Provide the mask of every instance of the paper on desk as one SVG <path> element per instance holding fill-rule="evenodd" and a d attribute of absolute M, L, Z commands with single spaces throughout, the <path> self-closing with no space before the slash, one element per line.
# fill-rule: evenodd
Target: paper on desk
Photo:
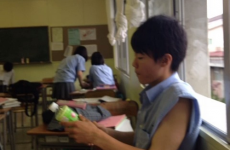
<path fill-rule="evenodd" d="M 126 118 L 120 125 L 115 128 L 116 131 L 128 132 L 132 132 L 133 130 L 132 126 L 131 125 L 130 120 Z"/>
<path fill-rule="evenodd" d="M 101 98 L 80 98 L 76 99 L 73 99 L 73 101 L 81 102 L 85 102 L 89 104 L 99 104 L 100 103 L 99 100 Z"/>
<path fill-rule="evenodd" d="M 117 98 L 108 96 L 104 96 L 99 99 L 102 100 L 106 102 L 115 102 L 120 100 L 120 98 Z"/>

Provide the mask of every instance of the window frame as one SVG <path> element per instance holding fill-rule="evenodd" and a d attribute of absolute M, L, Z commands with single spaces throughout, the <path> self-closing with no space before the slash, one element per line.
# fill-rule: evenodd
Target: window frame
<path fill-rule="evenodd" d="M 230 42 L 228 42 L 230 38 L 230 0 L 223 0 L 223 24 L 224 46 L 224 81 L 225 95 L 226 109 L 226 113 L 227 119 L 226 117 L 227 127 L 227 142 L 230 143 L 230 92 L 227 91 L 230 89 Z"/>
<path fill-rule="evenodd" d="M 124 43 L 119 43 L 121 44 L 120 46 L 118 42 L 117 44 L 116 42 L 115 51 L 115 65 L 116 65 L 115 67 L 122 72 L 129 76 L 130 71 L 129 62 L 129 56 L 128 41 L 128 37 L 127 37 Z"/>
<path fill-rule="evenodd" d="M 120 46 L 118 42 L 116 45 L 116 63 L 117 61 L 116 66 L 117 70 L 118 69 L 127 75 L 129 75 L 130 71 L 129 73 L 130 69 L 129 68 L 129 56 L 128 41 L 128 37 L 127 37 L 124 43 L 119 43 L 121 44 Z"/>
<path fill-rule="evenodd" d="M 115 68 L 122 72 L 126 75 L 129 76 L 130 72 L 129 56 L 128 39 L 128 33 L 125 41 L 125 42 L 118 43 L 118 41 L 116 41 L 116 43 L 114 47 L 114 51 L 115 59 L 114 58 L 115 64 Z M 114 0 L 114 16 L 116 16 L 116 1 Z M 125 8 L 126 1 L 124 1 L 124 6 Z M 117 28 L 115 30 L 117 33 Z M 116 21 L 115 24 L 116 26 Z"/>

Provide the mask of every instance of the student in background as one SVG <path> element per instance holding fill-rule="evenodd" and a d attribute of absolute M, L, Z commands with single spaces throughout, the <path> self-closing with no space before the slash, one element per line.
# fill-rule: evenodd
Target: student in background
<path fill-rule="evenodd" d="M 89 84 L 84 82 L 83 79 L 83 73 L 85 70 L 85 62 L 86 62 L 88 58 L 87 53 L 87 49 L 83 46 L 78 46 L 72 56 L 69 56 L 62 60 L 56 72 L 56 74 L 54 78 L 53 91 L 53 98 L 60 99 L 71 99 L 70 93 L 75 91 L 75 86 L 74 84 L 77 78 L 78 78 L 80 85 L 83 88 L 85 88 L 89 86 Z"/>
<path fill-rule="evenodd" d="M 14 76 L 13 63 L 9 62 L 5 62 L 3 66 L 3 70 L 1 70 L 0 75 L 0 80 L 2 81 L 2 85 L 6 86 L 10 86 L 9 85 L 14 83 Z"/>
<path fill-rule="evenodd" d="M 185 58 L 187 46 L 187 39 L 185 31 L 178 21 L 170 17 L 160 15 L 150 18 L 137 29 L 133 35 L 131 40 L 131 44 L 135 53 L 133 64 L 134 69 L 140 83 L 149 85 L 140 93 L 140 98 L 142 105 L 138 114 L 135 132 L 121 132 L 99 126 L 95 123 L 91 122 L 84 117 L 80 116 L 81 121 L 73 122 L 62 122 L 70 136 L 80 143 L 86 143 L 95 145 L 104 150 L 172 150 L 194 150 L 197 137 L 199 133 L 199 128 L 201 121 L 198 102 L 196 98 L 196 94 L 190 85 L 180 79 L 177 73 L 180 64 Z"/>
<path fill-rule="evenodd" d="M 112 69 L 109 67 L 104 63 L 104 59 L 100 52 L 94 52 L 91 57 L 91 63 L 92 65 L 89 72 L 89 80 L 93 85 L 94 88 L 101 85 L 114 85 L 114 79 Z"/>

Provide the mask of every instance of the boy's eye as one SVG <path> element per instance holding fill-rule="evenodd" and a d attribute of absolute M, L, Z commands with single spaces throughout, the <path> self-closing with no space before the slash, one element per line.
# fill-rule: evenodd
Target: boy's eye
<path fill-rule="evenodd" d="M 142 57 L 136 57 L 140 60 L 144 58 Z"/>

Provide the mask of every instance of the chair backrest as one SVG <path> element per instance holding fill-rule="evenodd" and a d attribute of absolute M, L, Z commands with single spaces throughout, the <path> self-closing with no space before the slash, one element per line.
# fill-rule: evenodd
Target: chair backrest
<path fill-rule="evenodd" d="M 28 81 L 24 80 L 19 80 L 19 81 L 12 85 L 10 91 L 12 96 L 16 98 L 24 104 L 25 104 L 25 112 L 27 116 L 31 116 L 35 115 L 37 107 L 39 96 L 39 90 L 38 90 L 41 85 L 40 83 L 32 83 Z M 34 104 L 34 108 L 31 114 L 32 115 L 29 115 L 28 110 L 29 104 Z"/>
<path fill-rule="evenodd" d="M 87 92 L 84 97 L 87 98 L 104 97 L 102 96 L 108 95 L 106 96 L 116 97 L 116 92 L 114 90 L 108 89 L 103 89 L 105 90 L 101 90 L 89 91 Z"/>
<path fill-rule="evenodd" d="M 42 81 L 43 84 L 52 84 L 54 79 L 53 77 L 51 78 L 43 78 Z"/>

